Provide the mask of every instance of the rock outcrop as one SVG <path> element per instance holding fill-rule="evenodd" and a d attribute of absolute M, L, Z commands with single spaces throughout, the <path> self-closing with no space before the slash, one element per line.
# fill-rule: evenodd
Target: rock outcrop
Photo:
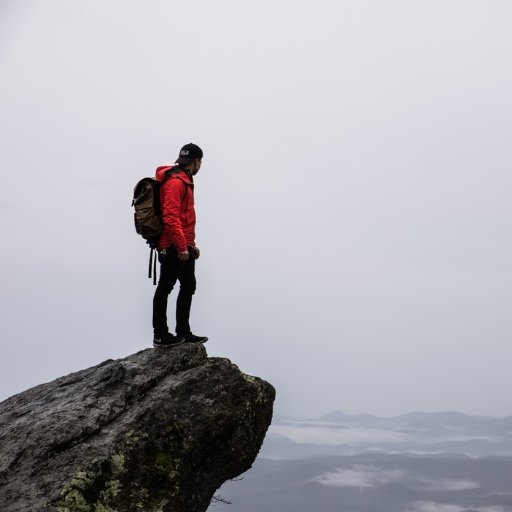
<path fill-rule="evenodd" d="M 187 343 L 173 348 L 148 349 L 123 359 L 112 360 L 25 391 L 0 403 L 0 511 L 5 512 L 205 512 L 216 490 L 225 482 L 250 468 L 259 450 L 272 417 L 272 408 L 275 392 L 272 386 L 261 379 L 245 375 L 227 359 L 208 358 L 203 345 Z"/>

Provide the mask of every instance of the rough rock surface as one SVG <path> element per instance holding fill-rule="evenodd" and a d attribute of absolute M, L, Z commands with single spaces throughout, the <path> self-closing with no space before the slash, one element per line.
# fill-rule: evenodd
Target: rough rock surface
<path fill-rule="evenodd" d="M 227 359 L 208 358 L 202 345 L 189 343 L 173 348 L 148 349 L 120 360 L 112 360 L 25 391 L 0 403 L 0 511 L 5 512 L 132 512 L 203 512 L 208 508 L 211 498 L 224 481 L 235 477 L 250 468 L 259 450 L 272 417 L 272 408 L 275 392 L 273 387 L 261 379 L 245 375 Z"/>

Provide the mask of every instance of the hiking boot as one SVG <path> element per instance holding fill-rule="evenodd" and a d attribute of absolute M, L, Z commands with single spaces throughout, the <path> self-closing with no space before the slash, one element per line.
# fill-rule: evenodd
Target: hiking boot
<path fill-rule="evenodd" d="M 208 337 L 204 336 L 198 336 L 191 333 L 188 334 L 183 336 L 185 342 L 198 343 L 204 343 L 208 341 Z"/>
<path fill-rule="evenodd" d="M 175 336 L 170 333 L 166 333 L 166 334 L 159 336 L 154 335 L 153 344 L 154 347 L 169 347 L 181 344 L 185 341 L 184 337 L 180 336 Z"/>

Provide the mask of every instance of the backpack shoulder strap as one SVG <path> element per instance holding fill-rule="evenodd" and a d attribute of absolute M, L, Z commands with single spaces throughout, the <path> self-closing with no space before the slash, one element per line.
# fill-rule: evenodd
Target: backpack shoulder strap
<path fill-rule="evenodd" d="M 168 170 L 170 171 L 166 171 L 165 176 L 166 174 L 166 178 L 165 182 L 171 179 L 175 179 L 179 180 L 184 183 L 185 187 L 184 192 L 181 199 L 182 201 L 185 199 L 187 192 L 187 188 L 192 185 L 191 184 L 181 177 L 176 175 L 176 171 L 172 172 L 174 170 L 172 169 Z M 167 173 L 171 173 L 168 176 Z M 162 184 L 164 183 L 163 181 Z"/>

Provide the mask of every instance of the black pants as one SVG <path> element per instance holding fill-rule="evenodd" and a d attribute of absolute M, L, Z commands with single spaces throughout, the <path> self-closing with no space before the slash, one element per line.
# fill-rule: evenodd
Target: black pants
<path fill-rule="evenodd" d="M 160 275 L 153 301 L 153 327 L 156 337 L 168 333 L 167 312 L 168 297 L 175 285 L 177 280 L 180 282 L 180 288 L 177 299 L 176 306 L 176 334 L 181 335 L 187 335 L 191 333 L 189 321 L 192 298 L 196 288 L 195 267 L 195 258 L 193 250 L 189 247 L 189 259 L 185 262 L 179 262 L 177 250 L 171 247 L 166 249 L 167 255 L 159 253 L 160 269 Z"/>

